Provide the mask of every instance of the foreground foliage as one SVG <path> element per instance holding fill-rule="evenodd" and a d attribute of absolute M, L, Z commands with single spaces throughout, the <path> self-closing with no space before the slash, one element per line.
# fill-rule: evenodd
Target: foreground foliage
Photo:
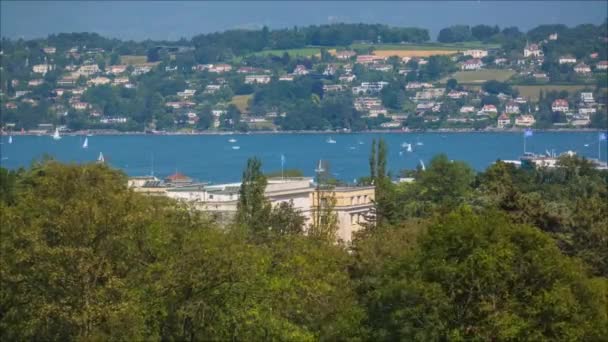
<path fill-rule="evenodd" d="M 264 178 L 253 159 L 244 174 L 243 198 L 235 224 L 222 228 L 202 214 L 167 199 L 142 196 L 127 189 L 125 175 L 102 165 L 65 165 L 49 160 L 17 172 L 1 170 L 0 217 L 0 339 L 5 340 L 288 340 L 292 341 L 335 340 L 393 341 L 398 340 L 603 340 L 608 339 L 606 249 L 606 174 L 592 169 L 581 159 L 563 159 L 561 170 L 520 170 L 499 162 L 476 176 L 468 166 L 439 156 L 425 170 L 414 171 L 414 184 L 396 185 L 386 181 L 385 148 L 381 142 L 371 161 L 372 181 L 379 182 L 378 224 L 360 232 L 350 247 L 304 234 L 304 219 L 289 203 L 271 209 L 262 197 Z"/>

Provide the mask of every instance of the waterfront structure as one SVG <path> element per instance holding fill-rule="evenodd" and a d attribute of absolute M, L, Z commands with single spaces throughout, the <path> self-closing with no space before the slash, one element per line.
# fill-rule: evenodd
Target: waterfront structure
<path fill-rule="evenodd" d="M 329 189 L 316 189 L 312 178 L 306 177 L 296 177 L 292 178 L 269 178 L 264 194 L 273 207 L 285 202 L 291 202 L 294 206 L 305 218 L 307 226 L 312 223 L 314 212 L 317 207 L 313 203 L 319 203 L 319 197 L 322 201 L 332 198 L 336 200 L 334 210 L 338 220 L 337 239 L 349 243 L 352 239 L 353 233 L 361 229 L 368 220 L 372 212 L 374 197 L 374 187 L 337 187 Z M 128 187 L 137 192 L 149 195 L 161 195 L 188 203 L 195 209 L 207 212 L 221 223 L 228 223 L 236 215 L 241 182 L 212 185 L 200 183 L 193 183 L 190 178 L 180 173 L 176 173 L 167 177 L 164 182 L 153 176 L 133 177 L 129 178 Z"/>

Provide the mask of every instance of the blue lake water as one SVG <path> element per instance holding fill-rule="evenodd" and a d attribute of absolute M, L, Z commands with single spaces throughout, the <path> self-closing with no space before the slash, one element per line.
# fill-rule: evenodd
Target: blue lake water
<path fill-rule="evenodd" d="M 84 137 L 76 136 L 65 136 L 56 142 L 49 136 L 13 136 L 13 144 L 8 144 L 8 136 L 2 136 L 1 155 L 1 166 L 9 168 L 26 167 L 46 154 L 65 162 L 94 162 L 101 151 L 111 166 L 122 169 L 129 175 L 149 175 L 153 167 L 155 175 L 163 177 L 177 170 L 200 181 L 222 182 L 239 181 L 247 158 L 256 156 L 262 159 L 264 171 L 279 171 L 281 167 L 281 154 L 285 155 L 285 168 L 298 168 L 311 177 L 320 158 L 329 161 L 332 173 L 338 178 L 350 182 L 356 177 L 368 175 L 368 160 L 372 139 L 382 137 L 387 141 L 389 149 L 389 168 L 393 175 L 406 168 L 415 168 L 421 160 L 426 163 L 436 154 L 445 153 L 451 159 L 465 161 L 478 170 L 482 170 L 498 159 L 517 159 L 523 152 L 523 133 L 364 133 L 360 134 L 336 134 L 198 135 L 168 136 L 148 135 L 94 136 L 88 138 L 89 149 L 81 148 Z M 527 151 L 541 153 L 551 149 L 559 153 L 570 150 L 587 157 L 598 158 L 598 132 L 534 132 L 533 136 L 527 139 Z M 405 142 L 412 143 L 413 151 L 407 153 L 401 145 Z M 601 144 L 602 161 L 606 159 L 606 145 L 604 140 Z M 326 142 L 330 135 L 337 142 L 333 145 Z M 237 143 L 229 143 L 230 138 L 236 139 Z M 238 150 L 232 149 L 233 145 L 241 146 Z"/>

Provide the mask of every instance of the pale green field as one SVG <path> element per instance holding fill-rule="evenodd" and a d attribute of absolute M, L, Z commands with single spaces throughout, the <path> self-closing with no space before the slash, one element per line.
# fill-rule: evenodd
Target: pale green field
<path fill-rule="evenodd" d="M 291 49 L 279 50 L 266 50 L 254 53 L 252 55 L 260 55 L 262 56 L 267 55 L 282 56 L 286 51 L 290 56 L 294 56 L 309 57 L 315 55 L 320 54 L 321 48 L 317 47 L 308 47 L 304 48 Z"/>
<path fill-rule="evenodd" d="M 579 85 L 517 85 L 519 86 L 514 86 L 519 92 L 521 96 L 527 97 L 533 100 L 537 100 L 539 96 L 541 89 L 545 94 L 549 91 L 561 91 L 565 90 L 572 93 L 579 91 L 585 88 L 591 86 Z"/>
<path fill-rule="evenodd" d="M 252 95 L 234 95 L 230 103 L 235 105 L 239 110 L 242 114 L 242 112 L 246 112 L 248 109 L 248 103 L 249 99 L 251 99 Z"/>
<path fill-rule="evenodd" d="M 122 55 L 121 57 L 120 55 L 121 63 L 124 64 L 135 64 L 133 65 L 139 64 L 143 64 L 147 63 L 147 56 L 127 55 Z"/>
<path fill-rule="evenodd" d="M 484 44 L 480 42 L 466 42 L 464 43 L 438 43 L 416 44 L 354 44 L 351 46 L 354 50 L 359 48 L 363 49 L 372 47 L 375 50 L 417 50 L 421 51 L 428 50 L 437 50 L 454 51 L 470 49 L 487 49 L 500 47 L 498 44 Z"/>
<path fill-rule="evenodd" d="M 450 78 L 454 78 L 460 83 L 482 83 L 489 80 L 505 81 L 515 74 L 515 72 L 511 70 L 497 69 L 482 69 L 484 70 L 472 71 L 459 71 L 455 73 L 449 77 L 440 81 L 445 82 Z"/>

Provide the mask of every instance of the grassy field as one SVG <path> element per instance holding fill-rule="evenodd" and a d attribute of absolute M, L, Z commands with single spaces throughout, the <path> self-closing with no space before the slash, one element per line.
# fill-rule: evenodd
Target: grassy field
<path fill-rule="evenodd" d="M 316 47 L 308 47 L 304 48 L 291 49 L 279 50 L 266 50 L 254 53 L 253 55 L 265 56 L 266 55 L 282 56 L 286 51 L 290 56 L 294 56 L 309 57 L 315 55 L 320 55 L 320 49 L 322 48 Z"/>
<path fill-rule="evenodd" d="M 538 100 L 539 95 L 541 90 L 546 93 L 549 91 L 561 91 L 565 90 L 571 93 L 579 91 L 585 88 L 591 86 L 579 85 L 517 85 L 519 86 L 514 86 L 519 92 L 521 96 L 527 97 L 533 100 Z"/>
<path fill-rule="evenodd" d="M 230 103 L 235 105 L 239 110 L 241 112 L 247 112 L 248 108 L 248 102 L 250 98 L 251 100 L 252 95 L 235 95 L 232 99 Z"/>
<path fill-rule="evenodd" d="M 450 76 L 446 78 L 441 80 L 442 83 L 446 82 L 448 78 L 454 78 L 460 83 L 482 83 L 488 80 L 507 81 L 513 74 L 514 76 L 515 72 L 511 70 L 499 69 L 483 69 L 485 70 L 473 71 L 459 71 Z"/>
<path fill-rule="evenodd" d="M 121 57 L 120 55 L 121 63 L 122 64 L 128 64 L 132 65 L 143 64 L 147 63 L 147 56 L 127 55 L 122 55 Z"/>
<path fill-rule="evenodd" d="M 350 47 L 354 49 L 359 49 L 374 48 L 374 50 L 398 50 L 423 51 L 427 50 L 436 51 L 459 51 L 469 49 L 477 49 L 475 48 L 483 49 L 496 48 L 500 46 L 497 44 L 483 44 L 479 42 L 467 42 L 465 43 L 437 43 L 415 44 L 354 44 Z"/>
<path fill-rule="evenodd" d="M 456 54 L 458 51 L 450 50 L 374 50 L 373 54 L 378 56 L 387 57 L 395 56 L 400 57 L 427 57 L 435 55 L 449 55 Z"/>

